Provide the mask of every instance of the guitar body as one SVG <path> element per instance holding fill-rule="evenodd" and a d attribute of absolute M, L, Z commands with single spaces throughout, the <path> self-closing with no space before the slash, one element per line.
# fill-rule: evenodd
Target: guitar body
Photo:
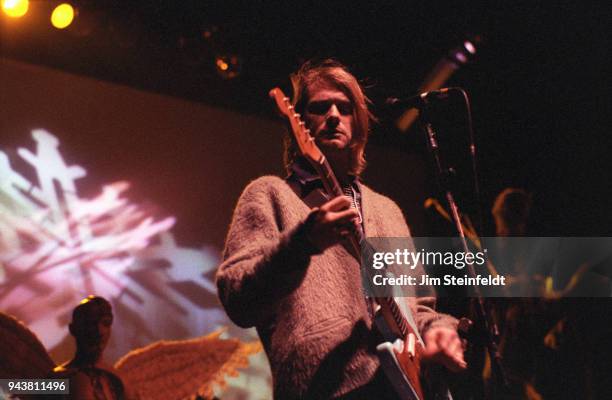
<path fill-rule="evenodd" d="M 407 378 L 406 371 L 402 366 L 402 362 L 400 360 L 401 351 L 398 351 L 398 343 L 385 342 L 377 345 L 377 354 L 381 363 L 381 365 L 388 379 L 391 383 L 400 400 L 424 400 L 419 395 L 411 383 Z"/>
<path fill-rule="evenodd" d="M 425 400 L 421 382 L 421 355 L 423 346 L 416 332 L 404 317 L 399 307 L 393 298 L 375 298 L 376 304 L 374 311 L 374 323 L 385 341 L 377 346 L 377 352 L 382 368 L 400 399 L 405 400 Z M 401 317 L 401 323 L 396 323 Z"/>
<path fill-rule="evenodd" d="M 392 329 L 393 323 L 388 322 L 392 317 L 389 311 L 380 307 L 374 313 L 374 324 L 383 337 L 385 341 L 376 347 L 378 357 L 384 372 L 400 400 L 453 400 L 452 396 L 445 381 L 445 375 L 442 369 L 430 366 L 426 370 L 422 368 L 421 358 L 424 348 L 422 343 L 413 331 L 409 332 L 407 336 L 399 336 L 397 332 Z M 404 337 L 404 341 L 399 338 Z"/>
<path fill-rule="evenodd" d="M 424 400 L 424 397 L 420 381 L 420 374 L 421 372 L 419 354 L 422 347 L 419 342 L 414 344 L 420 349 L 413 354 L 409 353 L 407 344 L 391 332 L 383 314 L 382 309 L 379 308 L 374 316 L 374 323 L 386 341 L 378 345 L 376 349 L 381 365 L 387 377 L 400 400 Z"/>

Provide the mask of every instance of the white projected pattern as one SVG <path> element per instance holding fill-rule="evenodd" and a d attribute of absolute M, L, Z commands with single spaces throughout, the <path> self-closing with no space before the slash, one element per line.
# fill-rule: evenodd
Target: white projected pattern
<path fill-rule="evenodd" d="M 24 321 L 40 338 L 47 349 L 65 347 L 68 333 L 67 327 L 73 307 L 88 294 L 100 295 L 112 301 L 115 313 L 112 338 L 105 356 L 112 362 L 132 349 L 160 339 L 179 339 L 198 336 L 229 324 L 225 314 L 212 300 L 216 295 L 216 287 L 207 276 L 219 262 L 214 251 L 178 247 L 170 231 L 175 222 L 173 217 L 158 219 L 142 206 L 131 203 L 124 197 L 129 185 L 126 181 L 103 186 L 100 194 L 92 199 L 79 198 L 75 180 L 86 178 L 86 170 L 79 165 L 67 166 L 58 149 L 59 140 L 46 130 L 33 130 L 32 136 L 36 142 L 36 153 L 21 147 L 16 153 L 32 167 L 37 176 L 37 186 L 12 168 L 8 155 L 0 150 L 0 309 Z M 257 398 L 270 396 L 265 357 L 261 354 L 251 359 L 254 363 L 246 375 L 235 381 L 257 385 Z"/>

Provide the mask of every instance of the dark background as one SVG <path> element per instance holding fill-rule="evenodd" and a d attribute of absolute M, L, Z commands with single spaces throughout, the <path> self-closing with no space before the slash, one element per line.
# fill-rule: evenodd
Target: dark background
<path fill-rule="evenodd" d="M 306 58 L 334 56 L 345 63 L 364 81 L 375 104 L 388 95 L 412 95 L 438 60 L 468 37 L 481 37 L 476 57 L 452 76 L 447 86 L 462 86 L 471 96 L 486 233 L 491 233 L 489 210 L 495 195 L 508 186 L 522 187 L 534 194 L 534 212 L 531 230 L 533 234 L 566 235 L 594 235 L 611 233 L 608 196 L 610 192 L 609 135 L 604 117 L 609 113 L 607 67 L 608 62 L 610 7 L 594 3 L 513 1 L 494 4 L 481 2 L 426 2 L 404 1 L 382 2 L 224 2 L 139 0 L 135 1 L 78 1 L 79 14 L 73 25 L 63 32 L 52 28 L 47 19 L 54 2 L 31 2 L 27 21 L 2 19 L 1 56 L 38 64 L 266 118 L 276 117 L 266 92 L 277 84 L 288 90 L 287 75 Z M 400 201 L 417 235 L 429 230 L 420 210 L 423 198 L 434 190 L 432 172 L 416 128 L 400 137 L 382 117 L 369 150 L 370 169 L 365 181 Z M 471 191 L 467 154 L 462 153 L 466 136 L 464 108 L 455 101 L 444 112 L 455 128 L 440 132 L 440 140 L 455 152 L 464 194 L 459 198 L 463 208 L 474 214 L 475 205 Z M 235 79 L 223 79 L 215 70 L 215 56 L 239 55 L 242 73 Z"/>

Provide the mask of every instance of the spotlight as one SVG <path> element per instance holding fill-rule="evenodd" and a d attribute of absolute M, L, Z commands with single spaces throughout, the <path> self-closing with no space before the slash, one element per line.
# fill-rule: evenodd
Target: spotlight
<path fill-rule="evenodd" d="M 51 15 L 51 22 L 54 27 L 58 29 L 63 29 L 67 27 L 71 24 L 74 19 L 75 15 L 75 10 L 69 3 L 63 3 L 55 7 Z"/>
<path fill-rule="evenodd" d="M 476 53 L 476 47 L 471 41 L 467 40 L 466 40 L 463 45 L 466 50 L 472 55 Z"/>
<path fill-rule="evenodd" d="M 221 59 L 223 58 L 218 58 L 216 62 L 216 64 L 219 70 L 222 71 L 227 71 L 229 67 L 225 60 Z"/>
<path fill-rule="evenodd" d="M 18 18 L 23 16 L 27 13 L 29 6 L 29 0 L 2 0 L 2 9 L 9 17 L 14 18 Z"/>
<path fill-rule="evenodd" d="M 240 75 L 242 67 L 242 61 L 240 57 L 236 55 L 224 55 L 220 56 L 217 56 L 215 60 L 215 64 L 217 72 L 222 78 L 226 79 L 230 79 L 235 78 Z"/>
<path fill-rule="evenodd" d="M 481 42 L 481 37 L 477 35 L 475 36 L 471 36 L 465 40 L 462 44 L 452 49 L 448 54 L 448 59 L 452 62 L 458 67 L 466 64 L 473 58 L 477 51 L 477 48 Z"/>

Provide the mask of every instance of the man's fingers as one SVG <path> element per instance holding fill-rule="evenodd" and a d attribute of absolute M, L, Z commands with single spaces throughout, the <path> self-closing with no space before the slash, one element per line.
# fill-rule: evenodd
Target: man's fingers
<path fill-rule="evenodd" d="M 348 209 L 342 211 L 331 213 L 330 218 L 330 222 L 333 222 L 335 224 L 349 225 L 349 222 L 358 217 L 358 212 L 354 209 Z"/>
<path fill-rule="evenodd" d="M 459 365 L 464 367 L 467 365 L 464 359 L 463 351 L 461 347 L 460 346 L 458 347 L 452 344 L 451 344 L 445 352 L 448 357 L 452 359 Z"/>
<path fill-rule="evenodd" d="M 351 200 L 345 196 L 338 196 L 333 199 L 322 205 L 320 209 L 327 212 L 332 211 L 338 211 L 346 209 L 351 206 Z"/>
<path fill-rule="evenodd" d="M 449 357 L 455 359 L 459 363 L 465 363 L 463 359 L 463 347 L 460 340 L 457 335 L 442 335 L 438 341 L 438 347 Z"/>
<path fill-rule="evenodd" d="M 463 357 L 463 354 L 459 354 L 454 357 L 452 357 L 452 360 L 454 365 L 456 369 L 454 372 L 458 372 L 467 368 L 467 364 Z"/>
<path fill-rule="evenodd" d="M 432 354 L 430 360 L 434 362 L 440 363 L 453 372 L 459 372 L 467 368 L 467 364 L 463 358 L 462 354 L 449 355 L 446 351 L 441 351 L 436 353 Z"/>
<path fill-rule="evenodd" d="M 443 328 L 437 328 L 430 331 L 426 334 L 426 348 L 425 355 L 431 361 L 440 363 L 453 372 L 459 372 L 467 368 L 467 364 L 464 359 L 463 354 L 463 346 L 456 332 L 452 330 Z"/>
<path fill-rule="evenodd" d="M 463 354 L 463 346 L 460 340 L 457 339 L 457 340 L 451 342 L 448 347 L 451 354 Z"/>

